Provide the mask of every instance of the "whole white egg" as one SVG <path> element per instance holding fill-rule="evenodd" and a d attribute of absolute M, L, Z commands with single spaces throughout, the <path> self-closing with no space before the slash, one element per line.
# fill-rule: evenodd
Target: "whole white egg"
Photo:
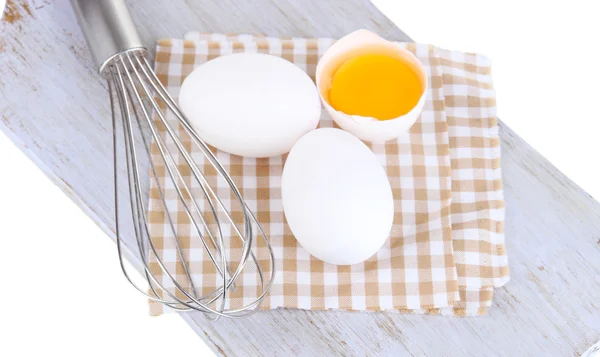
<path fill-rule="evenodd" d="M 223 151 L 237 155 L 249 157 L 269 157 L 287 153 L 298 139 L 317 126 L 321 111 L 320 99 L 315 85 L 308 75 L 291 62 L 275 56 L 253 53 L 242 53 L 218 57 L 196 68 L 183 82 L 179 96 L 179 103 L 182 110 L 199 136 L 209 144 Z"/>
<path fill-rule="evenodd" d="M 391 187 L 384 169 L 370 149 L 362 142 L 350 133 L 338 129 L 325 128 L 312 131 L 301 138 L 293 147 L 285 163 L 282 175 L 282 200 L 285 216 L 291 231 L 302 247 L 315 257 L 328 263 L 340 265 L 348 265 L 362 262 L 375 254 L 382 246 L 389 236 L 392 226 L 394 214 L 394 202 Z"/>

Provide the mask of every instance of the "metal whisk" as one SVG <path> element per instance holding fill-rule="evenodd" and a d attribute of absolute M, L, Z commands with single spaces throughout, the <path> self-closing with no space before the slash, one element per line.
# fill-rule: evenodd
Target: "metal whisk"
<path fill-rule="evenodd" d="M 113 127 L 116 233 L 119 258 L 123 272 L 131 284 L 150 299 L 164 304 L 175 310 L 185 311 L 194 310 L 203 312 L 215 319 L 221 317 L 240 318 L 258 310 L 274 279 L 274 257 L 268 239 L 231 178 L 212 152 L 191 127 L 187 119 L 154 73 L 148 59 L 149 54 L 142 44 L 132 19 L 123 0 L 72 0 L 72 4 L 100 74 L 107 79 L 111 103 Z M 178 207 L 182 207 L 194 237 L 199 239 L 215 267 L 218 284 L 216 289 L 201 296 L 192 276 L 189 259 L 185 256 L 175 222 L 172 200 L 174 190 Z M 147 193 L 141 189 L 147 171 L 158 188 L 158 199 L 165 211 L 166 225 L 171 228 L 179 261 L 184 272 L 176 272 L 163 261 L 151 237 L 146 198 Z M 137 255 L 143 265 L 143 274 L 148 284 L 148 290 L 138 286 L 128 274 L 123 262 L 122 234 L 120 229 L 123 197 L 117 192 L 121 184 L 125 184 L 129 192 L 126 206 L 136 240 Z M 190 143 L 198 148 L 220 177 L 229 185 L 231 202 L 236 202 L 242 214 L 242 222 L 235 223 L 230 209 L 226 208 L 216 189 L 211 187 L 200 166 L 194 162 L 188 148 Z M 242 306 L 232 307 L 227 304 L 229 292 L 235 289 L 235 282 L 249 261 L 253 262 L 259 283 L 256 298 Z M 268 254 L 269 270 L 265 273 L 252 249 L 255 236 L 264 240 Z M 226 253 L 224 226 L 234 235 L 229 239 L 240 239 L 242 244 L 241 254 L 233 261 L 232 254 Z M 123 159 L 128 178 L 126 183 L 120 183 L 117 176 L 119 159 Z M 167 119 L 168 110 L 176 117 L 177 126 Z M 196 197 L 192 186 L 200 187 L 201 197 Z M 177 164 L 175 157 L 182 158 L 186 165 Z M 164 173 L 162 183 L 157 172 L 160 168 Z M 152 155 L 151 142 L 158 155 Z M 187 184 L 184 176 L 189 176 L 192 182 Z M 177 275 L 184 275 L 185 283 Z M 150 262 L 156 263 L 153 270 Z M 124 155 L 117 155 L 123 149 Z M 184 141 L 182 135 L 189 136 Z M 170 280 L 166 285 L 165 278 Z"/>

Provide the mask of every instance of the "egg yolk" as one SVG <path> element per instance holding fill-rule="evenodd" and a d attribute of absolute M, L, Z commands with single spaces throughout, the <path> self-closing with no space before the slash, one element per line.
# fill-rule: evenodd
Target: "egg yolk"
<path fill-rule="evenodd" d="M 384 120 L 392 119 L 406 114 L 416 106 L 422 93 L 422 87 L 418 76 L 408 64 L 396 58 L 377 54 L 368 54 L 349 59 L 340 66 L 334 74 L 329 92 L 329 104 L 335 109 L 350 115 L 356 115 Z"/>

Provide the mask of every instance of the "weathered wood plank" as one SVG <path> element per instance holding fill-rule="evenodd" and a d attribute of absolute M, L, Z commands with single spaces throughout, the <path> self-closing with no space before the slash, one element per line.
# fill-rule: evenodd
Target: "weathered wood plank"
<path fill-rule="evenodd" d="M 219 355 L 331 355 L 540 356 L 568 356 L 582 353 L 600 337 L 600 205 L 560 173 L 509 129 L 502 125 L 503 165 L 507 209 L 506 230 L 512 280 L 506 287 L 498 290 L 489 316 L 480 318 L 454 318 L 373 313 L 315 312 L 288 310 L 261 312 L 245 320 L 210 323 L 197 313 L 182 316 Z M 2 21 L 0 43 L 0 128 L 114 239 L 112 159 L 110 116 L 105 84 L 97 75 L 67 0 L 45 1 L 12 0 L 17 15 Z M 188 30 L 255 33 L 271 35 L 338 37 L 359 28 L 371 29 L 390 39 L 403 40 L 408 38 L 366 0 L 327 0 L 182 1 L 161 2 L 143 0 L 128 2 L 143 39 L 151 48 L 157 37 L 180 37 Z"/>

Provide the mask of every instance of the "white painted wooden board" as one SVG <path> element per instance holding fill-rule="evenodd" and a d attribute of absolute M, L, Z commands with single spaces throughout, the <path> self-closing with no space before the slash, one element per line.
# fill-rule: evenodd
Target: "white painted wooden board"
<path fill-rule="evenodd" d="M 243 355 L 277 356 L 292 355 L 314 356 L 337 355 L 400 356 L 568 356 L 579 355 L 600 338 L 600 204 L 576 186 L 505 126 L 501 126 L 505 191 L 507 206 L 506 233 L 512 281 L 504 288 L 498 289 L 488 317 L 458 318 L 404 315 L 388 313 L 317 312 L 286 310 L 260 312 L 245 320 L 209 322 L 200 314 L 187 314 L 182 317 L 218 354 L 230 356 Z M 114 239 L 112 184 L 112 149 L 109 107 L 105 84 L 97 75 L 67 0 L 13 0 L 18 14 L 0 23 L 0 128 Z M 128 2 L 145 43 L 151 48 L 158 37 L 180 37 L 187 31 L 260 33 L 270 35 L 338 37 L 359 28 L 371 29 L 390 39 L 403 40 L 408 38 L 366 0 L 237 0 L 168 1 L 138 0 Z"/>

